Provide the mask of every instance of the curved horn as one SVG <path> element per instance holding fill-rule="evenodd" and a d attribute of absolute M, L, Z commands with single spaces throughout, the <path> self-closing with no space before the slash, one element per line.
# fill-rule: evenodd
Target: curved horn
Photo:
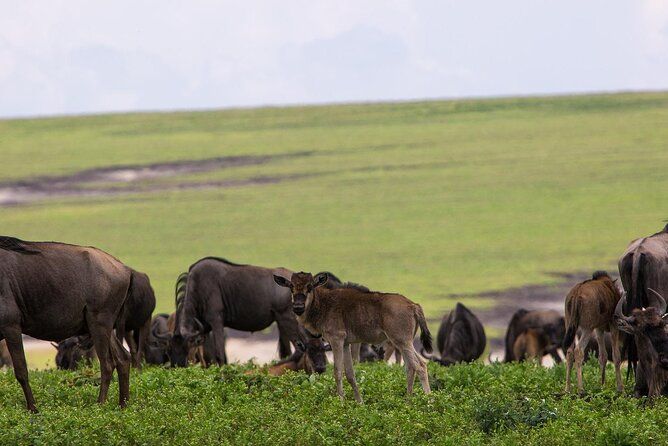
<path fill-rule="evenodd" d="M 433 358 L 433 354 L 427 354 L 424 349 L 425 348 L 421 348 L 420 353 L 425 359 L 432 360 Z"/>
<path fill-rule="evenodd" d="M 626 319 L 626 317 L 628 317 L 623 314 L 623 308 L 626 304 L 626 294 L 624 293 L 617 303 L 614 313 L 614 316 L 621 319 Z"/>
<path fill-rule="evenodd" d="M 152 332 L 153 337 L 159 340 L 166 341 L 170 341 L 172 337 L 172 335 L 168 333 L 159 333 L 155 331 Z"/>
<path fill-rule="evenodd" d="M 662 295 L 653 289 L 648 287 L 648 290 L 655 294 L 658 301 L 658 306 L 656 306 L 656 307 L 661 315 L 665 314 L 667 305 L 665 300 Z"/>
<path fill-rule="evenodd" d="M 58 349 L 58 344 L 54 342 L 50 342 L 50 343 L 54 348 Z"/>

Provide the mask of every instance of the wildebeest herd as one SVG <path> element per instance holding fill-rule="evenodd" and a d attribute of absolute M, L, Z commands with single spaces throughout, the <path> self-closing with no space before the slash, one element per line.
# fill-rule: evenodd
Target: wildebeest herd
<path fill-rule="evenodd" d="M 279 334 L 278 351 L 282 360 L 265 370 L 275 376 L 291 369 L 323 374 L 327 363 L 326 351 L 332 350 L 337 394 L 343 399 L 343 373 L 353 390 L 355 400 L 362 402 L 353 367 L 357 361 L 389 360 L 393 355 L 406 366 L 407 392 L 411 394 L 416 375 L 426 393 L 431 391 L 424 358 L 445 366 L 479 360 L 488 343 L 480 320 L 461 303 L 443 317 L 436 341 L 437 353 L 432 353 L 432 338 L 422 308 L 401 294 L 375 292 L 361 285 L 342 281 L 330 272 L 312 273 L 237 264 L 218 257 L 202 258 L 176 279 L 174 313 L 152 315 L 157 302 L 148 277 L 99 249 L 53 242 L 30 242 L 2 236 L 0 240 L 0 365 L 12 365 L 30 411 L 36 411 L 23 348 L 22 334 L 57 343 L 56 365 L 60 368 L 76 368 L 78 362 L 99 359 L 101 376 L 98 402 L 105 402 L 114 369 L 118 372 L 120 406 L 128 404 L 130 365 L 140 368 L 142 363 L 181 366 L 198 363 L 204 366 L 227 363 L 225 327 L 252 332 L 263 330 L 276 321 Z M 571 369 L 575 363 L 579 391 L 583 390 L 582 368 L 585 358 L 594 352 L 598 357 L 603 384 L 608 357 L 613 359 L 617 389 L 622 392 L 621 361 L 627 359 L 629 375 L 635 376 L 635 396 L 657 396 L 668 392 L 668 334 L 665 321 L 668 286 L 668 225 L 659 233 L 633 241 L 619 260 L 620 283 L 603 271 L 596 271 L 591 278 L 574 286 L 566 297 L 564 317 L 556 311 L 518 309 L 511 319 L 506 332 L 504 362 L 531 360 L 541 361 L 547 354 L 560 363 L 565 352 L 567 377 L 566 391 L 570 391 Z M 419 354 L 413 339 L 419 329 L 421 346 Z"/>

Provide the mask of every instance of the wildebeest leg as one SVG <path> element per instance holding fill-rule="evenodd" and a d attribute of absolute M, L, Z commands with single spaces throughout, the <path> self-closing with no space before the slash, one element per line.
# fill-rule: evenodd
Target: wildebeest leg
<path fill-rule="evenodd" d="M 222 314 L 219 314 L 212 317 L 207 320 L 212 329 L 212 334 L 213 336 L 216 354 L 215 360 L 218 365 L 227 364 L 225 348 L 224 320 Z"/>
<path fill-rule="evenodd" d="M 33 413 L 37 412 L 34 399 L 30 385 L 29 386 L 28 372 L 20 329 L 14 328 L 3 327 L 3 334 L 6 340 L 8 349 L 12 360 L 15 377 L 20 384 L 23 390 L 26 402 L 27 409 Z"/>
<path fill-rule="evenodd" d="M 401 352 L 397 349 L 393 347 L 394 349 L 395 360 L 396 364 L 401 364 L 402 360 Z"/>
<path fill-rule="evenodd" d="M 130 361 L 130 357 L 128 353 L 124 348 L 121 342 L 117 338 L 113 337 L 110 340 L 110 347 L 112 359 L 118 374 L 119 388 L 119 404 L 121 408 L 126 407 L 129 396 L 129 381 Z"/>
<path fill-rule="evenodd" d="M 113 360 L 111 355 L 110 344 L 112 337 L 118 341 L 112 332 L 112 328 L 98 322 L 95 315 L 88 313 L 87 318 L 90 332 L 96 351 L 100 365 L 101 380 L 100 383 L 100 390 L 98 398 L 98 403 L 104 403 L 107 399 L 109 386 L 112 378 L 113 368 Z"/>
<path fill-rule="evenodd" d="M 582 335 L 580 339 L 577 343 L 574 350 L 576 368 L 578 385 L 578 390 L 581 395 L 584 391 L 583 382 L 583 373 L 582 369 L 584 360 L 584 348 L 588 345 L 592 335 L 592 331 L 588 329 L 582 329 Z"/>
<path fill-rule="evenodd" d="M 133 365 L 137 367 L 138 358 L 137 360 L 138 352 L 137 345 L 134 339 L 134 333 L 130 331 L 125 331 L 124 338 L 127 344 L 130 351 L 131 360 Z"/>
<path fill-rule="evenodd" d="M 566 352 L 566 381 L 565 392 L 568 393 L 570 392 L 571 382 L 571 373 L 573 365 L 574 359 L 574 351 L 575 345 L 571 345 Z"/>
<path fill-rule="evenodd" d="M 620 337 L 621 333 L 615 328 L 611 326 L 612 349 L 612 353 L 613 361 L 615 369 L 615 375 L 617 391 L 622 393 L 623 387 L 621 372 L 621 365 L 620 342 Z"/>
<path fill-rule="evenodd" d="M 344 344 L 343 351 L 345 372 L 347 380 L 351 386 L 353 390 L 355 400 L 359 403 L 363 402 L 362 401 L 357 384 L 355 378 L 351 348 L 351 345 Z M 355 344 L 358 346 L 360 344 Z"/>
<path fill-rule="evenodd" d="M 297 327 L 297 323 L 290 306 L 288 310 L 281 312 L 273 312 L 279 332 L 279 355 L 281 359 L 289 357 L 292 352 L 290 343 L 301 339 Z"/>
<path fill-rule="evenodd" d="M 350 347 L 352 358 L 353 363 L 356 364 L 360 362 L 360 357 L 361 343 L 352 343 L 354 344 L 350 344 Z"/>
<path fill-rule="evenodd" d="M 393 354 L 400 353 L 390 342 L 386 342 L 385 344 L 384 342 L 384 355 L 383 360 L 388 363 Z"/>
<path fill-rule="evenodd" d="M 595 334 L 597 339 L 598 349 L 598 355 L 599 365 L 601 377 L 601 385 L 605 385 L 605 378 L 607 362 L 607 352 L 605 344 L 605 334 L 603 330 L 597 327 Z"/>
<path fill-rule="evenodd" d="M 147 343 L 149 334 L 151 329 L 151 325 L 152 319 L 149 317 L 142 327 L 138 330 L 138 348 L 137 353 L 138 355 L 136 365 L 137 368 L 141 368 L 141 363 L 145 356 L 146 348 Z"/>
<path fill-rule="evenodd" d="M 334 375 L 337 389 L 337 393 L 342 401 L 344 399 L 344 394 L 342 380 L 342 376 L 344 365 L 344 341 L 341 339 L 333 339 L 329 336 L 328 339 L 332 348 L 334 367 Z"/>

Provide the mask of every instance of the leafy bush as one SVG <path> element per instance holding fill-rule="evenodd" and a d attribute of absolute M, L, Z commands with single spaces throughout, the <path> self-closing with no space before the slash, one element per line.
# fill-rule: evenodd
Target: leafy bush
<path fill-rule="evenodd" d="M 401 367 L 382 364 L 364 364 L 357 367 L 357 375 L 365 401 L 363 405 L 356 404 L 346 383 L 347 401 L 336 398 L 331 370 L 319 376 L 292 373 L 276 378 L 260 374 L 246 375 L 247 365 L 186 369 L 146 368 L 131 375 L 131 403 L 125 411 L 116 408 L 117 390 L 113 385 L 109 402 L 102 405 L 95 404 L 99 384 L 97 367 L 91 367 L 72 372 L 51 370 L 32 372 L 30 378 L 41 413 L 34 415 L 25 412 L 22 393 L 11 371 L 0 372 L 0 396 L 3 406 L 0 416 L 0 444 L 66 445 L 113 444 L 263 444 L 282 445 L 389 444 L 615 444 L 659 444 L 668 442 L 668 432 L 664 427 L 668 412 L 668 401 L 661 399 L 650 403 L 632 398 L 629 391 L 618 397 L 612 381 L 602 387 L 597 382 L 597 365 L 588 364 L 584 372 L 589 395 L 584 398 L 563 393 L 563 366 L 547 369 L 528 364 L 462 365 L 446 368 L 431 363 L 429 373 L 435 392 L 425 396 L 418 386 L 412 398 L 405 395 L 405 374 Z"/>

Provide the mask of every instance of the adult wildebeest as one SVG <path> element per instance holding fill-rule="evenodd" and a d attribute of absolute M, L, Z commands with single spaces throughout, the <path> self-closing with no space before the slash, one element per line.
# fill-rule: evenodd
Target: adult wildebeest
<path fill-rule="evenodd" d="M 653 397 L 668 393 L 668 333 L 666 329 L 666 302 L 660 294 L 649 288 L 650 293 L 655 295 L 655 300 L 647 295 L 650 306 L 645 308 L 633 310 L 631 316 L 624 316 L 623 311 L 626 295 L 620 299 L 615 309 L 615 320 L 619 329 L 632 336 L 636 341 L 638 362 L 636 370 L 636 379 L 635 396 L 647 395 Z M 637 386 L 639 380 L 643 385 Z"/>
<path fill-rule="evenodd" d="M 84 359 L 89 365 L 95 357 L 95 353 L 92 339 L 87 335 L 82 336 L 73 336 L 57 343 L 51 343 L 56 348 L 57 352 L 55 360 L 57 368 L 63 370 L 75 370 L 80 362 Z"/>
<path fill-rule="evenodd" d="M 466 307 L 462 303 L 457 303 L 455 309 L 443 317 L 437 336 L 437 348 L 440 354 L 440 358 L 427 357 L 428 358 L 445 366 L 463 362 L 472 362 L 478 359 L 482 354 L 486 347 L 486 335 L 482 324 L 476 316 Z"/>
<path fill-rule="evenodd" d="M 7 348 L 6 342 L 4 339 L 0 341 L 0 367 L 7 366 L 7 367 L 11 367 L 12 366 L 11 357 Z"/>
<path fill-rule="evenodd" d="M 419 326 L 421 333 L 421 340 L 427 352 L 431 352 L 431 336 L 421 307 L 400 294 L 366 292 L 351 288 L 343 288 L 331 290 L 322 287 L 328 279 L 326 274 L 319 275 L 314 278 L 311 273 L 301 272 L 292 274 L 289 280 L 281 275 L 274 275 L 274 279 L 277 284 L 290 290 L 292 301 L 292 308 L 302 326 L 311 333 L 320 334 L 331 344 L 334 358 L 334 372 L 339 398 L 344 399 L 342 376 L 344 367 L 347 380 L 352 386 L 356 402 L 362 401 L 355 379 L 350 344 L 361 343 L 380 344 L 388 340 L 402 352 L 407 372 L 407 392 L 411 395 L 416 371 L 426 394 L 430 392 L 426 366 L 413 347 L 413 339 Z"/>
<path fill-rule="evenodd" d="M 128 293 L 131 283 L 131 270 L 117 259 L 99 249 L 53 242 L 28 242 L 9 237 L 0 237 L 0 333 L 6 340 L 14 367 L 14 373 L 24 392 L 27 408 L 31 411 L 36 411 L 34 398 L 29 384 L 27 366 L 23 348 L 22 332 L 39 339 L 57 342 L 74 335 L 91 334 L 100 363 L 101 379 L 98 403 L 106 401 L 114 367 L 117 371 L 119 379 L 119 404 L 124 408 L 129 397 L 129 354 L 112 333 L 113 327 Z"/>
<path fill-rule="evenodd" d="M 216 355 L 215 360 L 220 364 L 225 362 L 224 326 L 238 330 L 253 332 L 265 329 L 273 322 L 277 322 L 279 333 L 279 354 L 282 359 L 291 355 L 290 343 L 300 339 L 297 321 L 292 311 L 289 291 L 278 287 L 273 280 L 273 275 L 290 276 L 292 271 L 282 268 L 265 268 L 256 266 L 236 264 L 220 258 L 208 257 L 200 260 L 190 267 L 187 279 L 187 290 L 182 303 L 176 314 L 176 328 L 171 341 L 170 356 L 172 365 L 185 366 L 189 349 L 202 340 L 202 336 L 212 332 Z"/>
<path fill-rule="evenodd" d="M 297 341 L 295 347 L 295 351 L 289 358 L 282 360 L 268 368 L 268 374 L 275 376 L 279 376 L 285 374 L 288 370 L 297 371 L 303 371 L 309 374 L 317 373 L 321 374 L 325 372 L 327 363 L 326 351 L 331 351 L 331 346 L 323 342 L 322 337 L 310 337 L 305 342 Z"/>
<path fill-rule="evenodd" d="M 156 302 L 155 295 L 149 279 L 146 274 L 132 270 L 132 276 L 131 287 L 116 325 L 116 333 L 120 341 L 124 339 L 129 346 L 133 365 L 139 369 L 141 366 L 141 361 L 145 352 L 145 347 L 151 328 L 151 316 L 155 308 Z"/>
<path fill-rule="evenodd" d="M 616 384 L 618 393 L 622 391 L 620 344 L 620 335 L 614 322 L 614 310 L 621 297 L 618 288 L 608 274 L 604 271 L 596 271 L 591 278 L 575 285 L 567 295 L 565 303 L 565 320 L 566 332 L 563 343 L 563 348 L 566 352 L 567 363 L 566 376 L 566 392 L 570 392 L 570 376 L 574 359 L 576 367 L 579 393 L 583 391 L 582 367 L 584 359 L 584 349 L 589 343 L 591 337 L 594 332 L 598 343 L 599 361 L 601 377 L 601 383 L 605 384 L 605 370 L 607 362 L 604 333 L 610 331 L 612 338 L 612 354 L 615 371 Z M 581 337 L 576 341 L 577 329 L 581 329 Z"/>
<path fill-rule="evenodd" d="M 505 338 L 505 355 L 504 362 L 519 361 L 520 359 L 515 357 L 514 352 L 514 347 L 517 337 L 530 328 L 541 329 L 550 339 L 550 345 L 553 346 L 548 352 L 553 358 L 556 363 L 560 363 L 562 360 L 557 349 L 562 345 L 565 328 L 564 327 L 564 319 L 559 312 L 552 310 L 533 310 L 519 309 L 512 317 L 509 323 Z"/>
<path fill-rule="evenodd" d="M 668 296 L 668 224 L 663 230 L 648 237 L 640 238 L 632 241 L 620 258 L 618 264 L 621 281 L 627 296 L 627 301 L 624 310 L 624 314 L 631 314 L 633 310 L 650 306 L 650 299 L 647 289 L 651 288 L 664 296 Z M 635 368 L 638 357 L 636 352 L 639 348 L 629 335 L 627 339 L 626 349 L 630 372 Z M 635 389 L 635 394 L 642 394 L 647 387 L 647 383 L 643 382 L 644 374 L 636 372 Z"/>

